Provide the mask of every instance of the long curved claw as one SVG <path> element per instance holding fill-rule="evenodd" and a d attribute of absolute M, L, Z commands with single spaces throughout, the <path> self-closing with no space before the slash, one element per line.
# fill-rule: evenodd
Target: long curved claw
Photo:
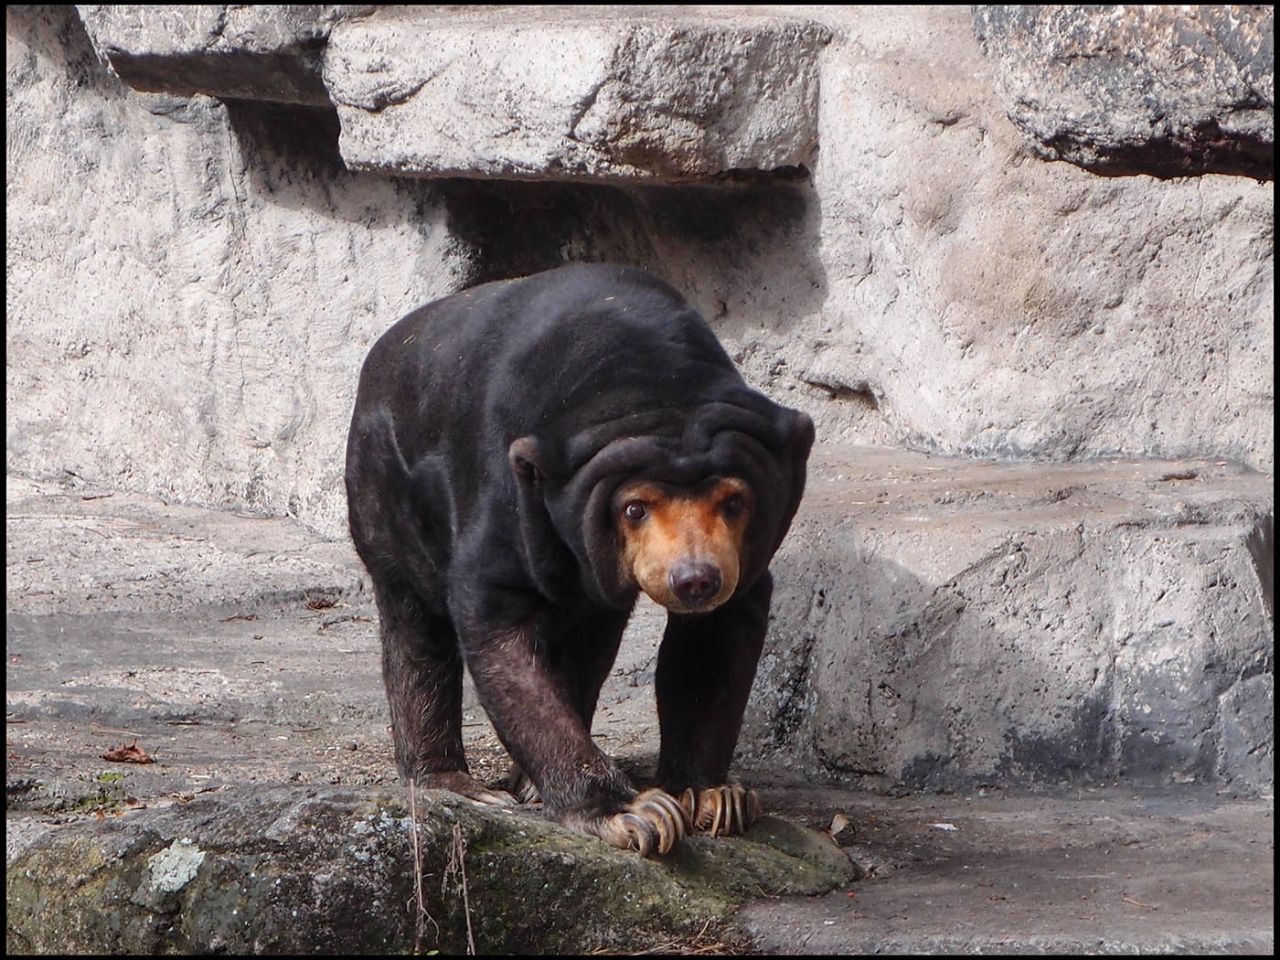
<path fill-rule="evenodd" d="M 470 799 L 481 804 L 511 807 L 518 805 L 516 798 L 506 791 L 482 789 L 471 795 L 465 795 Z"/>
<path fill-rule="evenodd" d="M 541 801 L 540 792 L 529 776 L 524 772 L 518 764 L 513 764 L 507 778 L 509 793 L 514 796 L 518 803 L 523 804 L 537 803 Z"/>
<path fill-rule="evenodd" d="M 424 774 L 417 782 L 417 787 L 425 789 L 444 789 L 458 794 L 476 803 L 505 807 L 517 806 L 517 799 L 506 791 L 490 789 L 467 773 L 458 771 Z"/>
<path fill-rule="evenodd" d="M 742 834 L 761 816 L 761 806 L 757 793 L 738 784 L 725 784 L 696 791 L 690 788 L 682 793 L 680 802 L 695 830 L 715 836 Z"/>
<path fill-rule="evenodd" d="M 643 857 L 666 854 L 688 834 L 689 826 L 684 809 L 672 796 L 659 789 L 651 789 L 637 795 L 624 812 L 602 818 L 595 833 L 604 841 L 622 849 L 634 849 Z"/>

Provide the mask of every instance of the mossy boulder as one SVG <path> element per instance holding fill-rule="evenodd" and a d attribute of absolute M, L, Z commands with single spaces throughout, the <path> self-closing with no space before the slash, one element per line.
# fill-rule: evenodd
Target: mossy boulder
<path fill-rule="evenodd" d="M 464 953 L 470 935 L 479 953 L 580 953 L 598 949 L 639 950 L 717 929 L 743 899 L 765 895 L 821 893 L 852 880 L 855 869 L 843 852 L 822 834 L 766 817 L 743 839 L 691 837 L 667 857 L 648 861 L 566 830 L 536 815 L 475 805 L 452 794 L 427 790 L 417 796 L 417 836 L 425 914 L 419 922 L 415 884 L 414 832 L 405 797 L 372 790 L 280 788 L 232 791 L 183 805 L 58 827 L 40 834 L 10 862 L 7 876 L 9 952 L 186 953 L 402 953 L 414 950 Z"/>

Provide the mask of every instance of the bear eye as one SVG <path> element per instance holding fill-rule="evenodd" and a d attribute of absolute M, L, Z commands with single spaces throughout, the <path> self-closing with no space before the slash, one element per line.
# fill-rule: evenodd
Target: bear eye
<path fill-rule="evenodd" d="M 625 517 L 632 522 L 638 522 L 644 520 L 648 513 L 647 506 L 641 501 L 631 501 L 625 505 L 623 512 Z"/>
<path fill-rule="evenodd" d="M 734 494 L 721 502 L 721 509 L 727 518 L 735 518 L 741 514 L 745 506 L 745 501 L 743 496 L 739 494 Z"/>

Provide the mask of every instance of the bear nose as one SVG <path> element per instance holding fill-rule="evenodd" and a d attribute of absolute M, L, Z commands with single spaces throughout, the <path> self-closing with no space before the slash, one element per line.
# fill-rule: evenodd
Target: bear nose
<path fill-rule="evenodd" d="M 719 591 L 722 584 L 721 573 L 714 564 L 700 561 L 684 561 L 673 568 L 669 576 L 669 583 L 672 591 L 685 607 L 697 608 L 713 598 Z"/>

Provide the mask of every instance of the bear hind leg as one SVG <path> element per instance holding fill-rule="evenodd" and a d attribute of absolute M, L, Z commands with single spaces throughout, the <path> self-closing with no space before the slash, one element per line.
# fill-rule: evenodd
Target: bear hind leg
<path fill-rule="evenodd" d="M 383 676 L 388 698 L 396 764 L 402 780 L 419 788 L 449 790 L 479 802 L 507 806 L 515 804 L 515 799 L 503 791 L 490 789 L 469 775 L 462 739 L 462 660 L 454 630 L 447 618 L 429 615 L 409 588 L 375 583 L 383 653 Z"/>

